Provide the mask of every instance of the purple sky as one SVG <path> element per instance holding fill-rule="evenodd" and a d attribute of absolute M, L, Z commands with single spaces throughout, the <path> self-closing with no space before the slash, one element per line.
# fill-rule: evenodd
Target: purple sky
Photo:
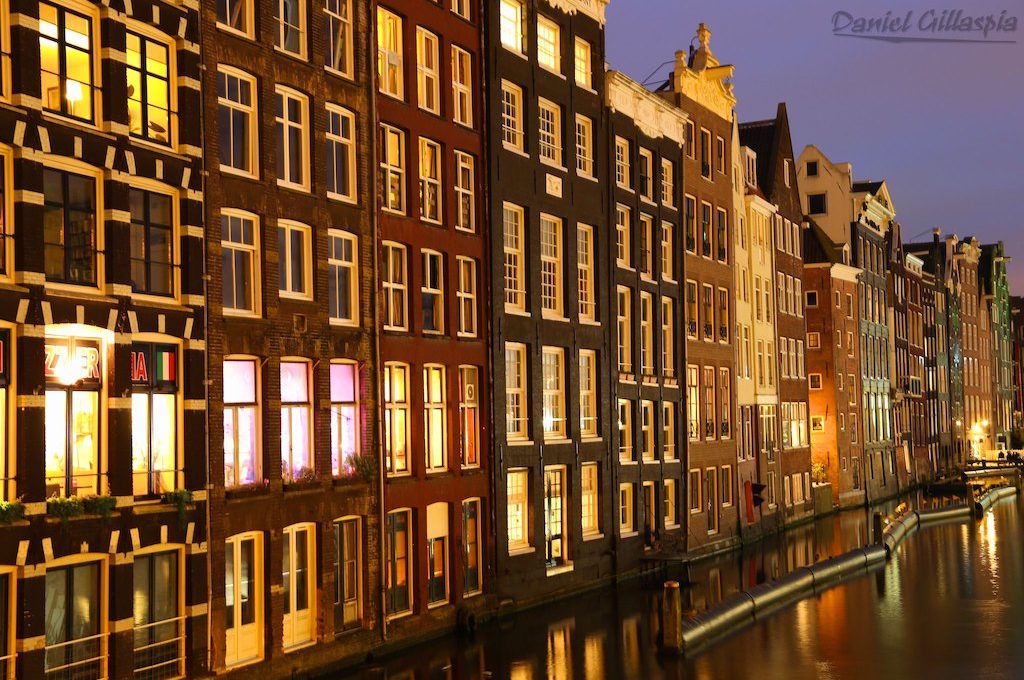
<path fill-rule="evenodd" d="M 735 86 L 740 122 L 773 116 L 778 101 L 787 101 L 796 155 L 807 143 L 814 143 L 834 161 L 851 161 L 857 179 L 887 179 L 906 239 L 928 239 L 934 227 L 963 236 L 973 234 L 985 242 L 1003 239 L 1011 256 L 1010 279 L 1012 293 L 1024 296 L 1024 224 L 1021 219 L 1024 190 L 1024 0 L 976 0 L 928 4 L 928 0 L 787 0 L 709 0 L 612 0 L 608 10 L 607 45 L 609 66 L 640 80 L 688 46 L 700 21 L 707 22 L 712 33 L 711 49 L 722 62 L 736 65 Z M 916 20 L 925 10 L 957 7 L 974 16 L 1007 12 L 1018 17 L 1018 32 L 1002 35 L 1018 39 L 1018 44 L 895 44 L 832 35 L 832 14 L 841 9 L 863 17 L 914 11 Z M 650 84 L 663 82 L 671 66 L 664 66 Z"/>

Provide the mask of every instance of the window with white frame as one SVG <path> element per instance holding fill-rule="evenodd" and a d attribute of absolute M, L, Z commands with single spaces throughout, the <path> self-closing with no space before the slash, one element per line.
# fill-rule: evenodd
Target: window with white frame
<path fill-rule="evenodd" d="M 417 62 L 417 99 L 419 108 L 434 113 L 439 113 L 440 109 L 439 45 L 438 36 L 422 27 L 417 27 L 416 32 Z"/>
<path fill-rule="evenodd" d="M 582 513 L 581 530 L 583 537 L 594 536 L 600 533 L 599 479 L 598 463 L 583 463 L 581 467 L 581 507 Z"/>
<path fill-rule="evenodd" d="M 537 20 L 537 56 L 538 62 L 543 68 L 557 73 L 561 73 L 561 40 L 559 25 L 546 17 L 538 15 Z"/>
<path fill-rule="evenodd" d="M 386 241 L 383 245 L 382 271 L 381 273 L 384 292 L 384 330 L 408 330 L 408 304 L 407 300 L 408 290 L 407 249 L 404 245 Z"/>
<path fill-rule="evenodd" d="M 675 207 L 675 165 L 673 161 L 663 158 L 661 161 L 661 201 L 664 207 Z"/>
<path fill-rule="evenodd" d="M 444 289 L 445 274 L 444 257 L 442 253 L 436 251 L 424 249 L 421 253 L 422 266 L 421 281 L 421 295 L 422 329 L 424 333 L 444 333 L 445 294 Z"/>
<path fill-rule="evenodd" d="M 312 299 L 312 275 L 311 230 L 308 225 L 281 219 L 278 223 L 279 290 L 281 296 L 304 299 Z"/>
<path fill-rule="evenodd" d="M 313 478 L 314 468 L 312 437 L 312 409 L 309 361 L 280 361 L 281 433 L 282 477 L 286 483 L 298 481 L 307 481 Z"/>
<path fill-rule="evenodd" d="M 640 350 L 641 372 L 644 378 L 655 375 L 654 358 L 653 301 L 652 294 L 643 290 L 640 294 Z"/>
<path fill-rule="evenodd" d="M 643 278 L 649 280 L 653 280 L 654 260 L 653 246 L 654 230 L 654 218 L 646 213 L 641 213 L 639 221 L 640 223 L 639 235 L 640 239 L 639 258 L 639 270 Z"/>
<path fill-rule="evenodd" d="M 539 120 L 538 127 L 538 136 L 540 157 L 541 161 L 561 168 L 563 155 L 562 138 L 562 110 L 560 106 L 544 99 L 538 99 Z"/>
<path fill-rule="evenodd" d="M 530 549 L 530 531 L 529 472 L 525 469 L 510 469 L 507 474 L 506 481 L 507 529 L 508 548 L 510 555 Z"/>
<path fill-rule="evenodd" d="M 694 365 L 687 365 L 686 401 L 688 436 L 688 441 L 696 441 L 700 439 L 701 428 L 700 417 L 699 372 L 699 367 Z"/>
<path fill-rule="evenodd" d="M 669 528 L 678 526 L 677 495 L 677 487 L 676 480 L 667 478 L 664 482 L 663 495 L 664 493 L 664 527 Z"/>
<path fill-rule="evenodd" d="M 222 170 L 233 171 L 252 176 L 258 175 L 258 139 L 256 79 L 248 73 L 218 64 L 218 91 L 220 158 L 220 166 Z"/>
<path fill-rule="evenodd" d="M 544 468 L 544 514 L 545 566 L 550 568 L 565 564 L 567 560 L 568 535 L 566 517 L 566 503 L 567 489 L 566 468 L 562 466 L 553 466 Z"/>
<path fill-rule="evenodd" d="M 597 361 L 596 350 L 580 350 L 579 354 L 580 388 L 580 432 L 583 437 L 598 437 L 597 408 Z"/>
<path fill-rule="evenodd" d="M 225 664 L 230 667 L 253 661 L 263 657 L 264 582 L 263 575 L 263 534 L 259 532 L 248 532 L 228 537 L 225 541 L 225 609 L 226 613 L 225 632 Z"/>
<path fill-rule="evenodd" d="M 156 552 L 135 553 L 132 566 L 134 614 L 133 631 L 135 676 L 141 680 L 166 676 L 184 677 L 185 644 L 185 619 L 182 615 L 184 603 L 182 573 L 183 551 L 172 547 Z M 14 575 L 0 574 L 0 589 L 6 597 L 10 591 L 6 579 Z M 3 660 L 0 669 L 9 670 L 4 664 L 13 664 L 13 660 Z M 3 677 L 8 678 L 10 674 L 4 672 Z"/>
<path fill-rule="evenodd" d="M 413 569 L 413 524 L 410 509 L 399 509 L 388 513 L 385 528 L 385 566 L 384 570 L 385 612 L 387 616 L 396 616 L 411 611 L 413 604 L 412 573 Z"/>
<path fill-rule="evenodd" d="M 471 18 L 470 13 L 470 0 L 451 0 L 451 11 L 463 18 L 468 20 Z"/>
<path fill-rule="evenodd" d="M 543 401 L 542 408 L 543 426 L 545 439 L 564 439 L 567 433 L 566 424 L 565 377 L 565 350 L 561 348 L 544 346 L 542 350 L 542 385 Z"/>
<path fill-rule="evenodd" d="M 219 28 L 242 34 L 250 38 L 254 38 L 254 15 L 253 0 L 217 0 L 217 24 Z"/>
<path fill-rule="evenodd" d="M 631 212 L 628 207 L 621 205 L 617 205 L 616 210 L 616 240 L 617 254 L 616 261 L 619 266 L 626 268 L 631 268 Z"/>
<path fill-rule="evenodd" d="M 503 234 L 505 306 L 506 310 L 521 311 L 526 311 L 525 270 L 524 219 L 524 212 L 521 207 L 508 203 L 503 203 Z"/>
<path fill-rule="evenodd" d="M 223 210 L 221 214 L 221 235 L 223 306 L 226 313 L 237 313 L 254 314 L 258 312 L 259 252 L 259 223 L 256 215 L 239 211 Z"/>
<path fill-rule="evenodd" d="M 548 215 L 542 214 L 540 218 L 541 276 L 541 290 L 542 312 L 546 315 L 561 318 L 564 314 L 563 291 L 563 225 L 561 219 Z"/>
<path fill-rule="evenodd" d="M 732 435 L 731 425 L 732 407 L 732 390 L 731 371 L 727 368 L 719 368 L 719 403 L 721 416 L 720 429 L 720 435 L 722 439 L 729 439 Z"/>
<path fill-rule="evenodd" d="M 352 0 L 323 0 L 325 39 L 324 55 L 326 68 L 350 78 L 354 75 L 352 10 Z"/>
<path fill-rule="evenodd" d="M 596 321 L 596 297 L 594 263 L 595 254 L 594 235 L 593 227 L 582 224 L 577 224 L 577 288 L 578 312 L 580 321 Z"/>
<path fill-rule="evenodd" d="M 275 0 L 274 7 L 277 24 L 275 47 L 283 51 L 299 57 L 306 57 L 306 9 L 307 3 L 303 0 Z"/>
<path fill-rule="evenodd" d="M 328 310 L 331 323 L 354 325 L 358 323 L 359 308 L 358 301 L 359 288 L 358 283 L 358 241 L 354 234 L 331 228 L 328 232 Z"/>
<path fill-rule="evenodd" d="M 454 190 L 456 203 L 455 228 L 461 231 L 476 232 L 475 164 L 475 158 L 470 154 L 460 151 L 454 151 L 455 173 Z"/>
<path fill-rule="evenodd" d="M 400 99 L 404 99 L 403 34 L 403 23 L 401 17 L 379 6 L 376 13 L 378 50 L 377 56 L 378 87 L 381 92 L 390 96 Z"/>
<path fill-rule="evenodd" d="M 472 64 L 472 58 L 470 53 L 456 46 L 452 46 L 452 53 L 453 118 L 455 122 L 469 127 L 473 127 Z"/>
<path fill-rule="evenodd" d="M 513 84 L 502 80 L 502 138 L 504 146 L 520 152 L 524 151 L 523 100 L 523 92 L 521 88 Z"/>
<path fill-rule="evenodd" d="M 479 371 L 476 366 L 462 365 L 459 369 L 459 405 L 460 439 L 461 448 L 460 455 L 462 467 L 476 467 L 480 465 L 479 452 L 480 405 L 479 388 Z"/>
<path fill-rule="evenodd" d="M 171 144 L 174 129 L 172 117 L 177 114 L 171 109 L 174 99 L 170 84 L 176 80 L 176 75 L 173 71 L 174 62 L 171 58 L 169 45 L 164 39 L 157 39 L 128 30 L 126 34 L 126 74 L 128 93 L 129 134 L 161 144 Z M 0 74 L 0 92 L 6 78 L 6 74 Z M 6 30 L 0 25 L 0 31 Z"/>
<path fill-rule="evenodd" d="M 526 357 L 526 346 L 520 343 L 505 342 L 505 377 L 506 419 L 507 439 L 512 440 L 527 440 L 529 436 L 528 425 L 528 391 Z"/>
<path fill-rule="evenodd" d="M 382 200 L 382 208 L 386 211 L 404 214 L 406 210 L 406 145 L 404 132 L 391 126 L 382 124 L 380 128 L 380 165 Z"/>
<path fill-rule="evenodd" d="M 262 479 L 261 452 L 261 431 L 258 415 L 259 407 L 259 384 L 256 359 L 226 359 L 223 363 L 223 381 L 224 475 L 224 484 L 229 487 L 255 483 Z"/>
<path fill-rule="evenodd" d="M 617 289 L 617 323 L 618 345 L 618 368 L 620 373 L 632 373 L 632 315 L 631 311 L 632 301 L 630 289 L 620 285 Z"/>
<path fill-rule="evenodd" d="M 421 219 L 428 222 L 437 223 L 441 222 L 442 200 L 441 173 L 442 157 L 441 146 L 437 142 L 421 137 L 419 141 L 420 151 L 419 169 L 420 181 L 420 209 Z"/>
<path fill-rule="evenodd" d="M 671 402 L 662 402 L 662 447 L 665 461 L 677 460 L 676 427 L 676 413 L 675 404 Z"/>
<path fill-rule="evenodd" d="M 615 172 L 616 184 L 621 188 L 631 189 L 630 148 L 630 142 L 620 137 L 615 137 Z"/>
<path fill-rule="evenodd" d="M 424 385 L 423 406 L 425 458 L 425 465 L 428 472 L 444 471 L 447 467 L 447 384 L 445 367 L 440 365 L 426 365 L 423 370 L 423 379 Z"/>
<path fill-rule="evenodd" d="M 675 300 L 666 296 L 661 298 L 661 313 L 662 375 L 666 378 L 674 378 L 676 373 L 675 368 Z"/>
<path fill-rule="evenodd" d="M 410 425 L 409 421 L 410 411 L 409 392 L 409 365 L 397 362 L 387 362 L 384 367 L 384 432 L 384 447 L 387 473 L 396 475 L 409 473 L 409 439 Z"/>
<path fill-rule="evenodd" d="M 619 461 L 625 463 L 634 462 L 634 454 L 633 406 L 633 402 L 627 399 L 621 399 L 617 400 L 618 410 L 619 452 Z"/>
<path fill-rule="evenodd" d="M 359 373 L 358 366 L 354 361 L 332 360 L 329 367 L 331 470 L 334 476 L 355 473 L 355 459 L 360 453 Z"/>
<path fill-rule="evenodd" d="M 362 522 L 360 517 L 352 516 L 335 520 L 333 524 L 334 538 L 334 615 L 335 631 L 343 631 L 360 627 L 362 620 Z"/>
<path fill-rule="evenodd" d="M 593 125 L 590 119 L 580 114 L 576 114 L 575 130 L 576 134 L 576 167 L 578 174 L 587 177 L 594 177 L 593 129 Z"/>
<path fill-rule="evenodd" d="M 661 227 L 661 277 L 667 281 L 675 281 L 675 260 L 676 254 L 674 248 L 674 238 L 675 226 L 672 222 L 663 221 Z"/>
<path fill-rule="evenodd" d="M 630 483 L 622 483 L 619 487 L 619 527 L 620 535 L 627 535 L 635 532 L 634 508 L 634 485 Z"/>
<path fill-rule="evenodd" d="M 592 89 L 592 49 L 590 43 L 582 38 L 576 37 L 574 43 L 574 67 L 575 81 L 578 86 L 588 89 Z"/>
<path fill-rule="evenodd" d="M 641 417 L 640 421 L 641 449 L 641 459 L 646 462 L 655 460 L 656 456 L 655 452 L 654 419 L 654 402 L 646 400 L 641 400 L 640 405 L 640 411 Z"/>
<path fill-rule="evenodd" d="M 315 639 L 317 622 L 316 607 L 317 592 L 316 581 L 316 525 L 312 523 L 302 523 L 285 527 L 283 531 L 283 562 L 282 566 L 284 611 L 282 631 L 282 642 L 285 650 L 308 644 Z"/>
<path fill-rule="evenodd" d="M 639 187 L 641 196 L 650 201 L 654 201 L 654 177 L 653 154 L 647 149 L 641 148 L 639 151 Z"/>
<path fill-rule="evenodd" d="M 499 17 L 500 41 L 503 46 L 515 52 L 522 54 L 526 52 L 526 39 L 524 27 L 526 10 L 523 0 L 500 0 Z"/>
<path fill-rule="evenodd" d="M 472 258 L 459 256 L 457 259 L 458 277 L 457 300 L 459 309 L 459 318 L 458 335 L 462 337 L 477 337 L 477 273 L 476 260 Z"/>
<path fill-rule="evenodd" d="M 357 178 L 355 136 L 355 114 L 348 109 L 329 103 L 326 105 L 327 125 L 325 132 L 327 163 L 326 185 L 328 196 L 353 203 L 357 202 Z"/>

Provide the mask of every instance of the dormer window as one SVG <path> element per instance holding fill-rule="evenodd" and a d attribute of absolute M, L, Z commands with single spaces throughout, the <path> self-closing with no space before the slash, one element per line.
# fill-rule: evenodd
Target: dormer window
<path fill-rule="evenodd" d="M 756 152 L 746 147 L 744 148 L 745 160 L 745 181 L 746 185 L 753 188 L 757 188 L 757 181 L 756 172 L 757 168 L 756 163 Z"/>

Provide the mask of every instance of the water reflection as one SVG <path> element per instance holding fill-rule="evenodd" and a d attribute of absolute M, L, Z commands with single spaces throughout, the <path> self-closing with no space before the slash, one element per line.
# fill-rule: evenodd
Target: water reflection
<path fill-rule="evenodd" d="M 1019 501 L 1002 501 L 980 523 L 939 525 L 919 532 L 906 541 L 884 569 L 829 590 L 731 636 L 693 660 L 661 655 L 656 647 L 660 628 L 660 586 L 636 581 L 539 608 L 482 628 L 472 640 L 446 638 L 371 668 L 361 669 L 351 677 L 415 680 L 441 678 L 471 679 L 486 678 L 590 680 L 668 678 L 707 679 L 755 677 L 761 679 L 1021 677 L 1024 655 L 1024 536 Z M 684 590 L 684 605 L 696 611 L 769 578 L 776 578 L 801 565 L 864 545 L 871 535 L 871 513 L 862 510 L 806 525 L 750 550 L 699 564 L 672 576 L 692 585 Z"/>

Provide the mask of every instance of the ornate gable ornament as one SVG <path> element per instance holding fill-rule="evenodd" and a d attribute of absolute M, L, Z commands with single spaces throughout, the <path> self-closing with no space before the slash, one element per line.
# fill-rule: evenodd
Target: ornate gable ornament
<path fill-rule="evenodd" d="M 562 11 L 567 14 L 572 15 L 578 13 L 582 13 L 592 18 L 603 26 L 606 21 L 606 8 L 610 0 L 547 0 L 548 4 L 554 8 Z"/>
<path fill-rule="evenodd" d="M 681 146 L 684 142 L 687 116 L 682 110 L 667 102 L 620 72 L 608 71 L 606 78 L 606 103 L 613 112 L 618 112 L 630 118 L 645 135 L 653 139 L 667 137 Z"/>
<path fill-rule="evenodd" d="M 736 102 L 732 80 L 734 73 L 734 65 L 722 65 L 709 48 L 711 33 L 706 24 L 702 22 L 698 28 L 697 35 L 699 46 L 690 59 L 685 51 L 676 51 L 676 65 L 674 73 L 674 85 L 677 92 L 710 110 L 723 119 L 732 120 Z"/>

